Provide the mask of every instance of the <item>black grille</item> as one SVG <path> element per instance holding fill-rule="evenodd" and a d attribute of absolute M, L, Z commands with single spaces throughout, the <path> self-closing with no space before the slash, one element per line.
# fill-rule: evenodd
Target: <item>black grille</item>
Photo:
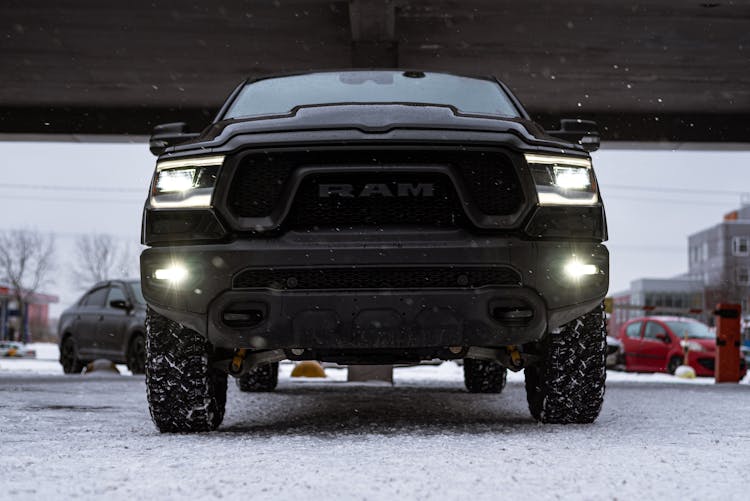
<path fill-rule="evenodd" d="M 349 289 L 413 289 L 436 288 L 473 288 L 490 285 L 515 286 L 520 285 L 520 277 L 516 271 L 506 267 L 486 267 L 482 268 L 454 267 L 430 267 L 408 268 L 387 267 L 383 268 L 365 267 L 359 268 L 276 269 L 248 269 L 236 274 L 233 283 L 233 289 L 262 288 L 280 290 Z"/>
<path fill-rule="evenodd" d="M 281 199 L 295 169 L 302 166 L 342 168 L 342 173 L 334 182 L 352 184 L 362 181 L 347 168 L 372 166 L 374 171 L 383 166 L 393 166 L 406 169 L 410 166 L 449 166 L 469 190 L 469 197 L 484 214 L 492 216 L 512 215 L 524 204 L 523 190 L 509 156 L 497 151 L 459 150 L 400 150 L 372 150 L 316 151 L 304 152 L 253 153 L 245 156 L 238 167 L 229 192 L 228 207 L 235 216 L 248 218 L 268 216 L 285 201 Z M 300 216 L 294 225 L 308 225 L 313 217 L 306 212 L 311 208 L 314 214 L 331 218 L 324 223 L 337 225 L 407 223 L 439 225 L 456 225 L 458 216 L 464 214 L 454 188 L 448 177 L 433 180 L 439 184 L 442 196 L 420 201 L 410 198 L 389 201 L 389 208 L 382 208 L 374 196 L 369 200 L 347 201 L 321 200 L 314 181 L 305 180 L 301 191 L 294 197 L 304 199 L 301 205 L 297 203 L 295 217 Z M 405 182 L 399 173 L 397 177 L 380 176 L 377 183 Z M 409 178 L 415 182 L 425 183 L 425 174 Z M 345 212 L 339 216 L 325 212 L 328 210 Z M 323 224 L 319 218 L 312 225 Z M 298 212 L 306 207 L 304 214 Z"/>
<path fill-rule="evenodd" d="M 229 208 L 232 212 L 241 217 L 262 217 L 270 215 L 273 209 L 279 204 L 283 189 L 296 165 L 294 158 L 280 155 L 250 155 L 245 158 L 239 172 L 233 179 L 229 194 Z"/>
<path fill-rule="evenodd" d="M 459 226 L 464 222 L 465 215 L 450 179 L 442 175 L 424 174 L 368 173 L 344 173 L 309 176 L 305 178 L 298 190 L 291 210 L 285 222 L 291 228 L 342 227 L 397 224 L 446 227 Z M 343 187 L 346 191 L 345 196 L 335 192 Z"/>
<path fill-rule="evenodd" d="M 483 213 L 489 215 L 508 215 L 514 213 L 523 202 L 523 193 L 520 182 L 510 161 L 505 155 L 493 152 L 472 152 L 464 157 L 458 157 L 454 161 L 470 191 L 474 201 Z"/>

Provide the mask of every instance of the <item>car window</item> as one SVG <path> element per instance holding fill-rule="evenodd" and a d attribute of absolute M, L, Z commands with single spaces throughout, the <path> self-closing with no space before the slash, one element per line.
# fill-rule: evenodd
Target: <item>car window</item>
<path fill-rule="evenodd" d="M 139 304 L 146 304 L 146 302 L 141 289 L 140 281 L 136 281 L 132 282 L 127 282 L 135 302 Z"/>
<path fill-rule="evenodd" d="M 270 78 L 250 83 L 243 88 L 223 118 L 233 118 L 287 114 L 298 106 L 343 103 L 409 103 L 449 105 L 464 113 L 510 117 L 519 117 L 519 113 L 507 94 L 497 83 L 490 80 L 435 73 L 384 71 L 353 71 L 349 72 L 326 72 Z"/>
<path fill-rule="evenodd" d="M 104 305 L 108 292 L 108 287 L 102 287 L 89 293 L 84 299 L 81 304 L 82 306 L 93 307 L 101 307 Z"/>
<path fill-rule="evenodd" d="M 626 331 L 626 336 L 629 338 L 640 338 L 640 334 L 642 322 L 635 322 L 627 326 Z"/>
<path fill-rule="evenodd" d="M 105 304 L 108 308 L 111 302 L 111 301 L 120 300 L 124 301 L 128 301 L 126 296 L 122 288 L 118 286 L 112 286 L 109 290 L 108 296 Z"/>
<path fill-rule="evenodd" d="M 680 338 L 686 337 L 690 338 L 713 339 L 717 336 L 705 324 L 698 322 L 670 321 L 672 322 L 666 322 L 667 324 L 674 334 Z"/>
<path fill-rule="evenodd" d="M 663 326 L 655 322 L 651 321 L 646 324 L 646 328 L 644 334 L 644 338 L 655 340 L 657 339 L 657 335 L 660 334 L 666 335 L 666 331 Z"/>

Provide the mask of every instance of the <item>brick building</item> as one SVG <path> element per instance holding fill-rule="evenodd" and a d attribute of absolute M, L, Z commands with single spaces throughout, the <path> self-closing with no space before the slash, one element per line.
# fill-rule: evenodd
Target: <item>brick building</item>
<path fill-rule="evenodd" d="M 49 323 L 49 304 L 58 302 L 58 297 L 53 295 L 38 293 L 30 296 L 27 306 L 26 325 L 20 325 L 20 318 L 18 306 L 14 298 L 14 290 L 6 286 L 0 285 L 0 339 L 5 340 L 9 339 L 29 341 L 34 331 L 47 330 Z"/>

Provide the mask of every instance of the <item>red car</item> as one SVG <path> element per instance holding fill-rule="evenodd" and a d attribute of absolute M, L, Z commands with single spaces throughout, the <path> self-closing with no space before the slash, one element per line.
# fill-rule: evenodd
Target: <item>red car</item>
<path fill-rule="evenodd" d="M 680 317 L 654 316 L 634 319 L 621 326 L 618 337 L 622 344 L 625 370 L 639 372 L 666 372 L 674 374 L 676 368 L 683 363 L 685 346 L 688 351 L 688 363 L 695 371 L 697 376 L 714 377 L 716 344 L 715 333 L 704 324 L 692 319 Z M 741 358 L 740 377 L 744 377 L 746 370 L 745 360 Z"/>

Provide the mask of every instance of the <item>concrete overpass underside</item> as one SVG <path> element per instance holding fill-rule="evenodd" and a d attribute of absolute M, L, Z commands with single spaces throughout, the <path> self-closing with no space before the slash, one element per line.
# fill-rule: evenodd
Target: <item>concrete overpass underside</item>
<path fill-rule="evenodd" d="M 196 130 L 206 125 L 228 93 L 245 77 L 303 69 L 363 67 L 398 67 L 497 75 L 507 83 L 542 124 L 551 127 L 559 117 L 577 117 L 598 120 L 604 140 L 748 142 L 750 131 L 750 1 L 662 0 L 604 2 L 597 0 L 464 0 L 222 0 L 201 3 L 195 0 L 133 0 L 115 3 L 96 0 L 4 0 L 0 5 L 0 134 L 148 134 L 155 123 L 187 120 Z"/>

